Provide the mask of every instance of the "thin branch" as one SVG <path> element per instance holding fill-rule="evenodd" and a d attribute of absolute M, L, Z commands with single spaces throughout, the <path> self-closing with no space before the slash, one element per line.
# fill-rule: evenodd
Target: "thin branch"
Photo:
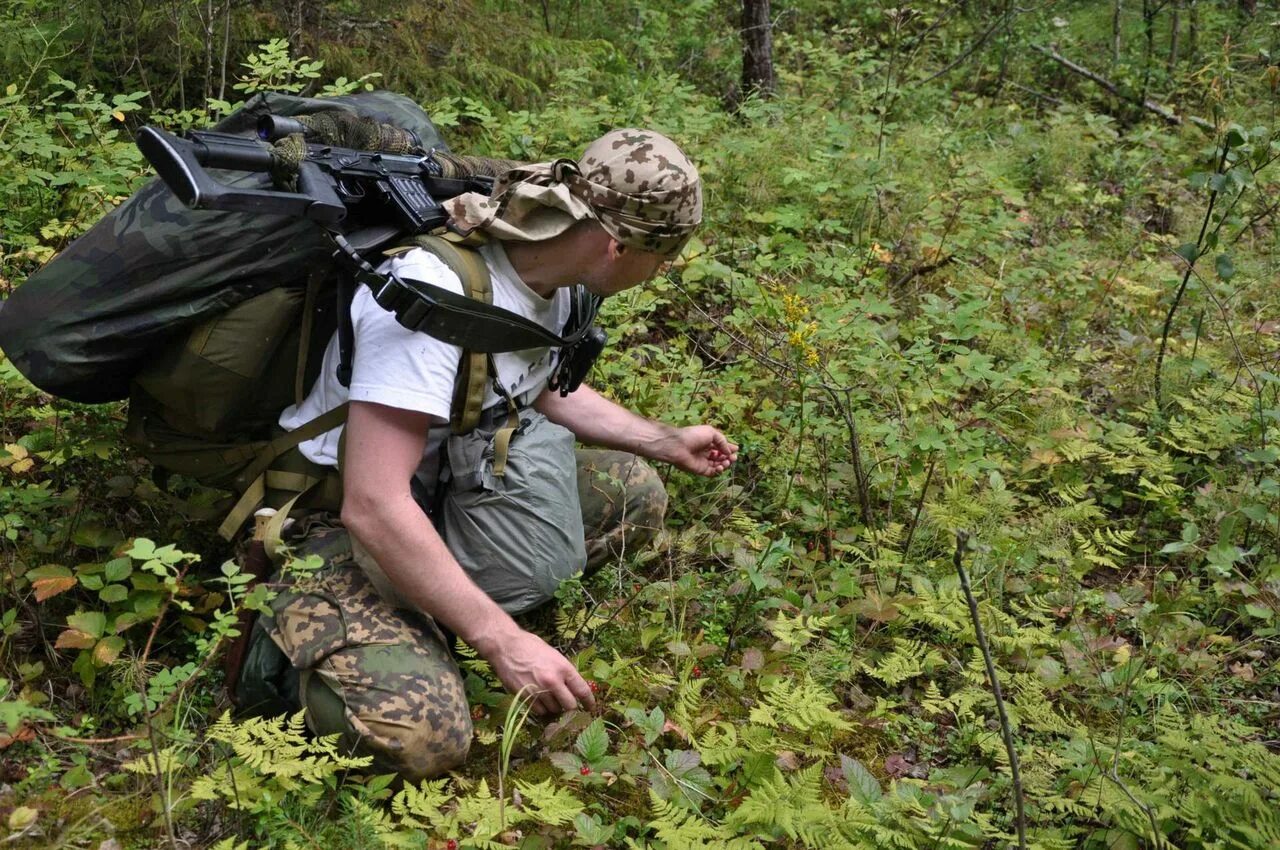
<path fill-rule="evenodd" d="M 1172 322 L 1190 280 L 1196 261 L 1201 255 L 1204 240 L 1219 193 L 1218 189 L 1213 189 L 1210 198 L 1195 245 L 1196 252 L 1193 258 L 1186 258 L 1186 267 L 1182 279 L 1167 313 L 1162 331 L 1156 364 L 1154 380 L 1154 397 L 1158 412 L 1162 407 L 1162 369 Z M 1229 137 L 1223 140 L 1222 152 L 1215 173 L 1223 173 L 1230 148 Z"/>
<path fill-rule="evenodd" d="M 936 464 L 936 452 L 931 452 L 929 458 L 929 465 L 916 503 L 913 517 L 902 550 L 902 561 L 899 566 L 892 591 L 892 596 L 897 594 L 920 518 L 927 493 L 931 484 Z"/>
<path fill-rule="evenodd" d="M 954 60 L 943 68 L 921 81 L 920 84 L 927 84 L 949 73 L 954 70 L 966 61 L 990 39 L 1006 22 L 1006 16 L 1003 15 L 990 27 L 971 45 Z"/>
<path fill-rule="evenodd" d="M 957 533 L 953 562 L 966 598 L 975 630 L 975 634 L 992 688 L 1002 735 L 1010 764 L 1016 811 L 1016 823 L 1019 850 L 1027 850 L 1024 796 L 1018 758 L 1011 729 L 994 663 L 980 619 L 977 602 L 970 585 L 969 577 L 963 565 L 963 555 L 968 542 L 968 535 L 962 531 Z"/>
<path fill-rule="evenodd" d="M 1212 131 L 1216 129 L 1215 125 L 1203 118 L 1192 116 L 1183 117 L 1178 115 L 1171 109 L 1148 98 L 1136 96 L 1125 91 L 1116 83 L 1078 64 L 1063 56 L 1054 49 L 1032 44 L 1032 49 L 1048 57 L 1069 70 L 1090 80 L 1125 101 L 1139 106 L 1159 116 L 1168 123 L 1179 127 L 1185 120 L 1199 127 Z"/>

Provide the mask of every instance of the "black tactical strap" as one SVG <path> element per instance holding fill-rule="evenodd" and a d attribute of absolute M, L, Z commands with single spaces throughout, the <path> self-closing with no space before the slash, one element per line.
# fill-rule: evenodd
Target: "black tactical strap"
<path fill-rule="evenodd" d="M 532 321 L 504 309 L 479 302 L 435 285 L 386 273 L 361 273 L 356 276 L 357 282 L 369 286 L 380 306 L 394 314 L 401 325 L 457 346 L 485 353 L 498 353 L 546 347 L 562 347 L 573 344 L 583 337 L 589 328 L 584 327 L 565 337 L 558 336 Z"/>

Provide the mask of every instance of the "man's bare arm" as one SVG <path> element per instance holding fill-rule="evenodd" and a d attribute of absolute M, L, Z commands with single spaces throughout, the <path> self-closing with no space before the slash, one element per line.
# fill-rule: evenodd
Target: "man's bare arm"
<path fill-rule="evenodd" d="M 431 418 L 424 414 L 370 403 L 351 402 L 342 467 L 344 491 L 342 519 L 349 531 L 369 552 L 404 599 L 445 625 L 489 661 L 504 686 L 515 693 L 530 685 L 540 694 L 536 707 L 544 714 L 595 704 L 589 687 L 569 661 L 538 637 L 519 628 L 511 618 L 467 577 L 411 494 L 410 480 L 422 457 Z"/>
<path fill-rule="evenodd" d="M 670 463 L 686 471 L 705 476 L 714 476 L 726 470 L 736 460 L 738 446 L 732 443 L 717 429 L 706 424 L 679 428 L 642 417 L 583 385 L 576 391 L 562 398 L 557 391 L 546 390 L 540 395 L 534 406 L 552 421 L 567 428 L 584 442 L 609 448 L 623 449 L 651 459 Z"/>

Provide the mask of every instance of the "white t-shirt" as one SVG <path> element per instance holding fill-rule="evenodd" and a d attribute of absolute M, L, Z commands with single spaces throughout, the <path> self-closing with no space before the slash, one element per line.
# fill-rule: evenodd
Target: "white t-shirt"
<path fill-rule="evenodd" d="M 428 414 L 443 423 L 449 418 L 462 349 L 400 325 L 393 314 L 378 305 L 367 287 L 358 287 L 351 308 L 355 341 L 350 388 L 341 386 L 336 375 L 339 357 L 337 334 L 328 343 L 320 376 L 301 405 L 292 405 L 283 411 L 278 423 L 286 430 L 294 429 L 349 400 L 370 402 Z M 489 242 L 479 248 L 491 275 L 494 305 L 523 316 L 560 335 L 570 315 L 571 288 L 559 288 L 546 300 L 528 288 L 516 273 L 500 243 Z M 551 349 L 540 348 L 493 355 L 499 381 L 516 400 L 532 402 L 546 385 L 555 355 Z M 380 270 L 390 270 L 402 278 L 416 279 L 461 293 L 462 283 L 437 256 L 425 250 L 415 249 L 390 259 Z M 298 445 L 302 454 L 315 463 L 336 467 L 342 426 Z M 490 384 L 486 390 L 485 409 L 503 401 Z M 435 438 L 428 443 L 428 453 L 433 453 L 440 443 Z"/>

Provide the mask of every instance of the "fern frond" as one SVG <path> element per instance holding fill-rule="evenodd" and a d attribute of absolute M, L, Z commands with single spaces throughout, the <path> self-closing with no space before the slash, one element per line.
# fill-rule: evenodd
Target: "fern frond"
<path fill-rule="evenodd" d="M 546 779 L 539 783 L 533 783 L 517 781 L 516 785 L 525 799 L 526 811 L 534 821 L 552 826 L 559 826 L 569 823 L 585 809 L 584 803 L 567 790 L 555 787 L 551 779 Z"/>

